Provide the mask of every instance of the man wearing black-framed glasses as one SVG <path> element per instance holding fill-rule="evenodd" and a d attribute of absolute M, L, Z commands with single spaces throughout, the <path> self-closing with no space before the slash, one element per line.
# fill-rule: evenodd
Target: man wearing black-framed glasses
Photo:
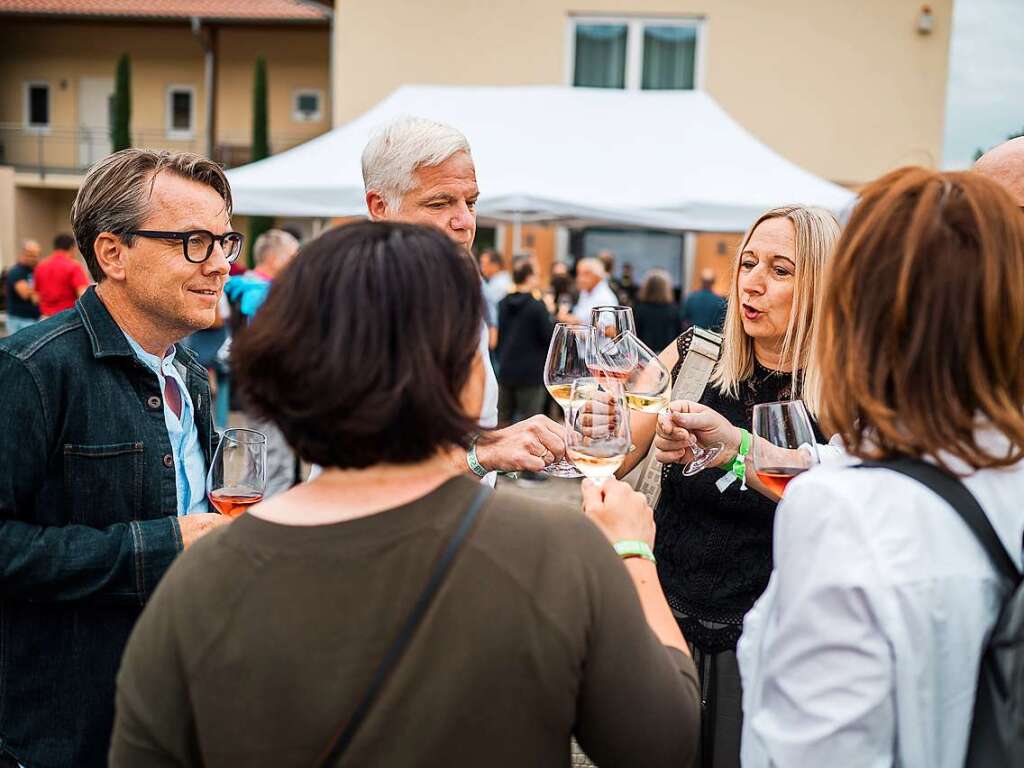
<path fill-rule="evenodd" d="M 208 511 L 204 480 L 216 440 L 207 372 L 178 341 L 213 322 L 230 263 L 240 252 L 243 237 L 230 229 L 231 193 L 221 167 L 197 155 L 129 149 L 100 160 L 88 173 L 71 208 L 75 237 L 96 286 L 88 288 L 73 307 L 0 341 L 0 389 L 4 398 L 0 436 L 0 638 L 4 660 L 0 667 L 0 765 L 106 766 L 114 704 L 114 680 L 125 643 L 140 611 L 178 552 L 229 519 Z"/>

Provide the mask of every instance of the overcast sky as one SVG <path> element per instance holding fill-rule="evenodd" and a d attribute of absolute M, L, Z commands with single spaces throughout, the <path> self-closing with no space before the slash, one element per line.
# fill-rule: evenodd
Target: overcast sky
<path fill-rule="evenodd" d="M 1005 140 L 1008 134 L 1024 130 L 1024 0 L 954 0 L 954 20 L 952 34 L 944 145 L 944 167 L 961 168 L 971 163 L 977 148 L 987 149 Z"/>

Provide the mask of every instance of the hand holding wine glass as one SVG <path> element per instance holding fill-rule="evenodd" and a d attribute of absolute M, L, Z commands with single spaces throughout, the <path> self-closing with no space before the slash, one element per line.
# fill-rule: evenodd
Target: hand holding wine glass
<path fill-rule="evenodd" d="M 566 415 L 566 454 L 580 471 L 599 485 L 606 479 L 613 476 L 622 464 L 630 445 L 629 417 L 620 384 L 613 380 L 600 377 L 575 380 L 571 387 L 570 400 Z"/>
<path fill-rule="evenodd" d="M 553 332 L 544 368 L 544 382 L 548 391 L 565 412 L 568 408 L 572 385 L 576 380 L 591 376 L 588 364 L 593 359 L 594 328 L 590 326 L 558 323 Z M 545 473 L 560 477 L 582 477 L 581 473 L 569 462 L 564 459 L 544 469 Z"/>
<path fill-rule="evenodd" d="M 691 401 L 679 400 L 671 402 L 659 416 L 654 441 L 657 460 L 662 463 L 682 463 L 684 475 L 692 475 L 710 466 L 715 466 L 722 456 L 726 445 L 739 448 L 739 430 L 726 419 L 711 408 Z"/>
<path fill-rule="evenodd" d="M 207 493 L 211 505 L 223 515 L 234 517 L 243 513 L 250 506 L 262 500 L 266 487 L 266 454 L 267 442 L 264 433 L 249 429 L 231 428 L 223 433 L 207 474 Z"/>
<path fill-rule="evenodd" d="M 753 410 L 753 441 L 751 451 L 754 469 L 758 479 L 769 489 L 781 497 L 792 478 L 819 462 L 817 444 L 809 416 L 801 400 L 756 404 Z"/>

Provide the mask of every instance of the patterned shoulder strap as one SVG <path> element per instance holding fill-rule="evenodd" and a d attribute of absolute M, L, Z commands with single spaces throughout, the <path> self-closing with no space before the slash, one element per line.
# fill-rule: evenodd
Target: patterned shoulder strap
<path fill-rule="evenodd" d="M 702 328 L 694 327 L 688 350 L 682 362 L 672 390 L 671 400 L 688 400 L 696 402 L 701 399 L 714 367 L 720 356 L 722 339 L 720 335 Z M 634 488 L 644 495 L 652 509 L 656 507 L 660 496 L 662 464 L 656 461 L 653 449 L 648 454 L 641 463 L 637 483 Z"/>

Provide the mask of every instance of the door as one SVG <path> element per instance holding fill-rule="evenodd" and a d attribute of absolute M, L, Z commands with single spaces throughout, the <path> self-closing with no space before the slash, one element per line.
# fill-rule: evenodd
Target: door
<path fill-rule="evenodd" d="M 78 166 L 84 168 L 111 153 L 110 129 L 113 106 L 114 78 L 83 77 L 79 79 Z"/>

